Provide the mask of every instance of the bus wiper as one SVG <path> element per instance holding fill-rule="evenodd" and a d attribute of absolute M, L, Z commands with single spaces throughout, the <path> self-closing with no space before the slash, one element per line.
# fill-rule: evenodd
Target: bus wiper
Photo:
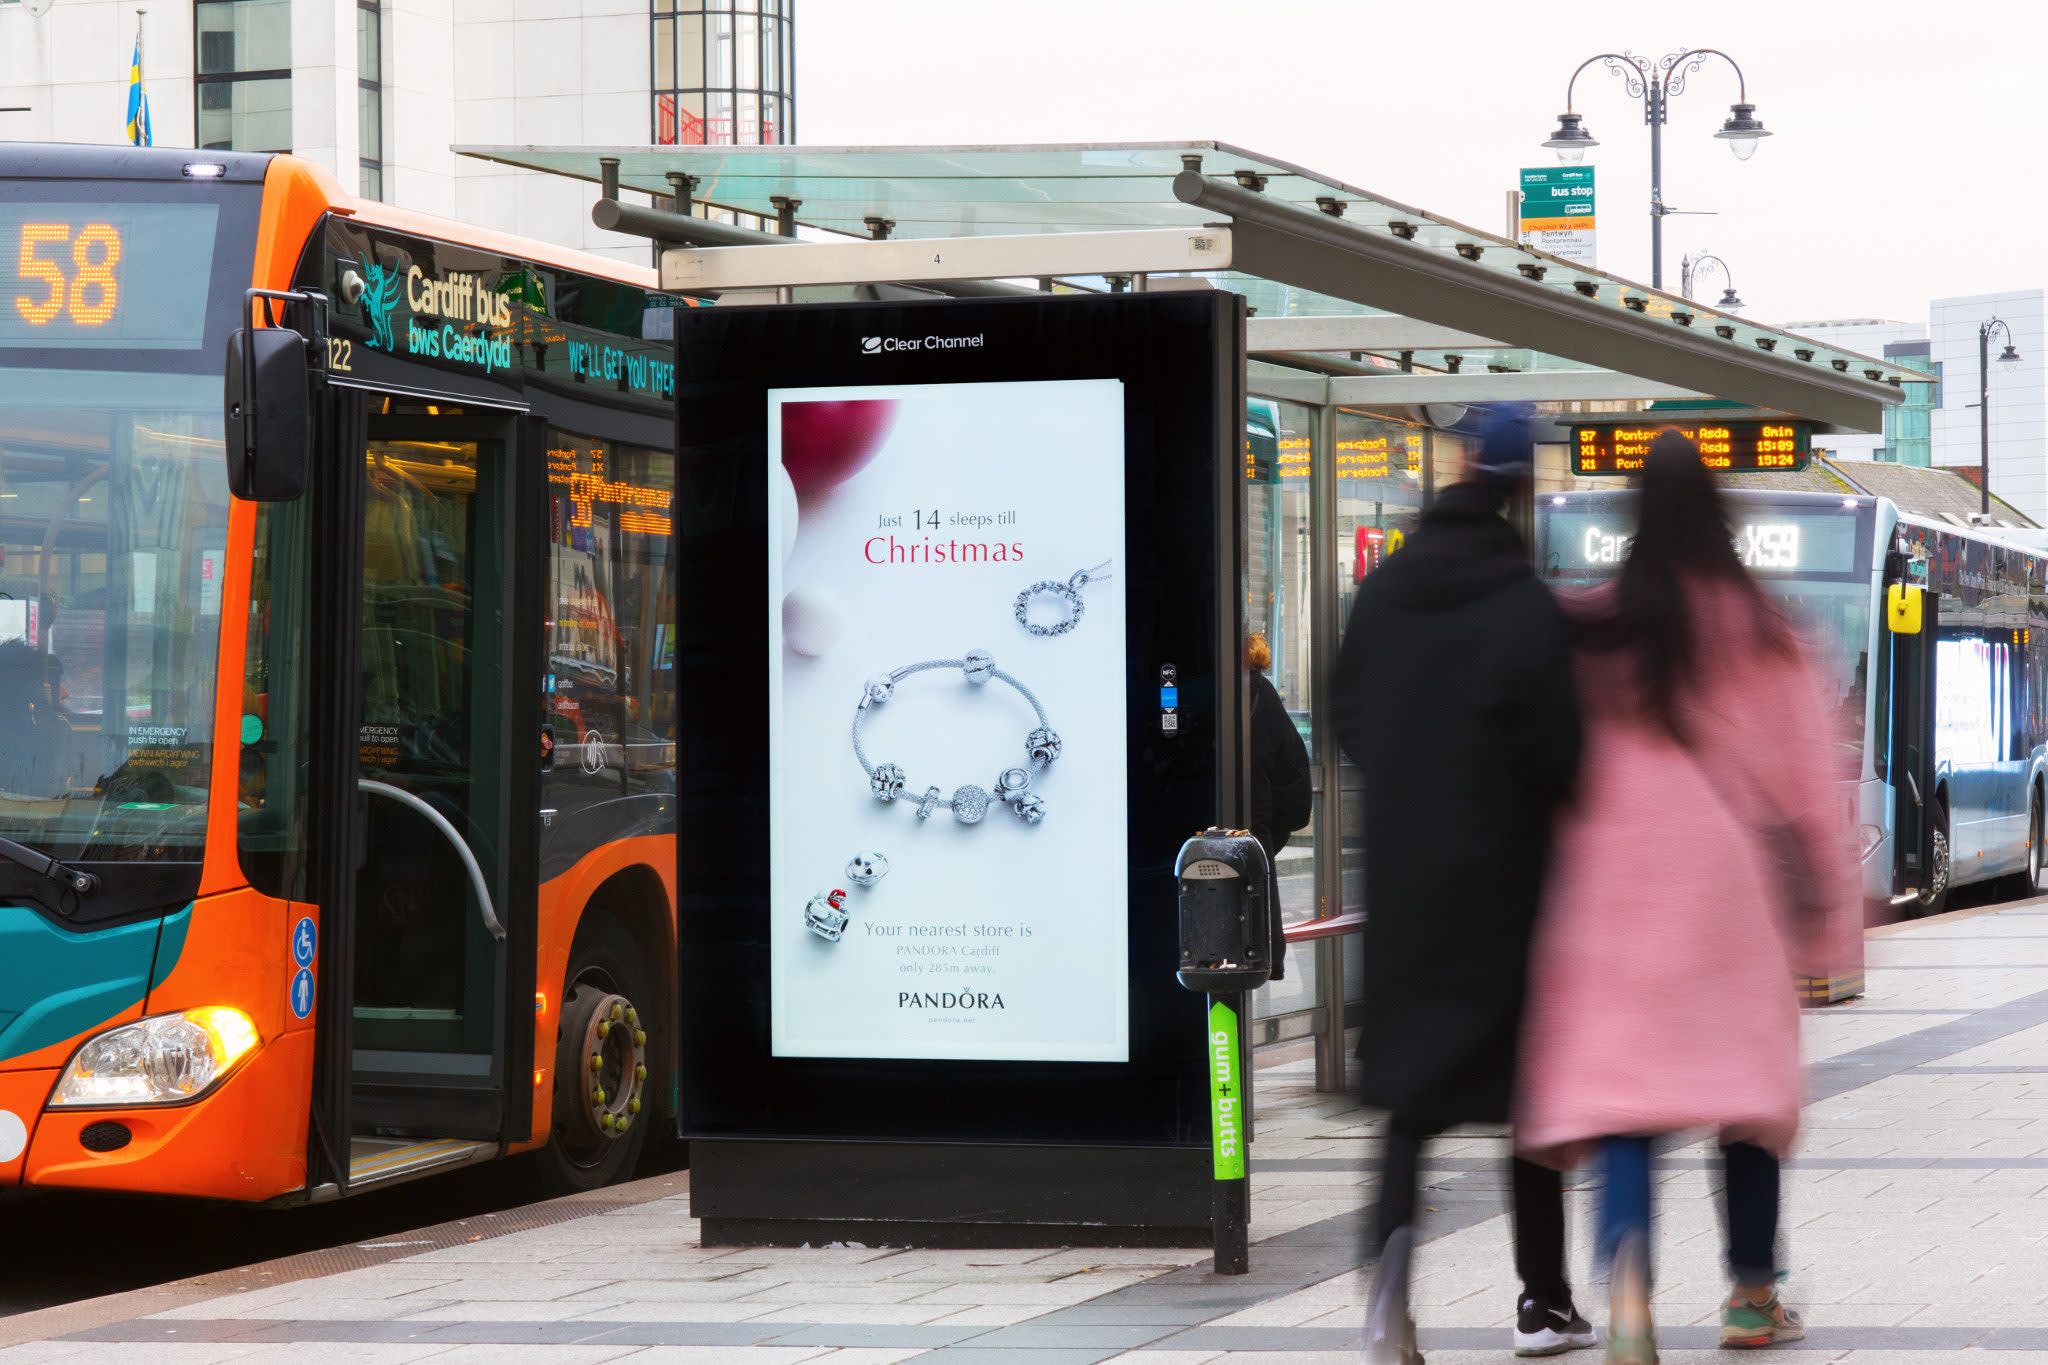
<path fill-rule="evenodd" d="M 0 855 L 60 884 L 81 896 L 89 895 L 97 889 L 100 880 L 95 874 L 70 867 L 27 846 L 0 836 Z"/>

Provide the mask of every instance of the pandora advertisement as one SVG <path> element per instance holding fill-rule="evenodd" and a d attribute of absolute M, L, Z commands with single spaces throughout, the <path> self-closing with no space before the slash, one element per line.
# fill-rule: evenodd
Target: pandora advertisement
<path fill-rule="evenodd" d="M 785 1057 L 1121 1062 L 1129 1060 L 1124 383 L 1113 378 L 768 390 L 769 944 L 772 1054 Z"/>

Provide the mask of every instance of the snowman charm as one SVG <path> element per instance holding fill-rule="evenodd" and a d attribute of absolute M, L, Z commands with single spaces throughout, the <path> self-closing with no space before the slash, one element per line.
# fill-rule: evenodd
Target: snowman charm
<path fill-rule="evenodd" d="M 812 897 L 806 905 L 804 920 L 807 928 L 829 942 L 838 942 L 849 924 L 849 914 L 841 907 L 846 893 L 843 889 L 835 889 L 829 893 L 821 893 Z"/>
<path fill-rule="evenodd" d="M 876 851 L 865 851 L 856 854 L 846 865 L 845 872 L 849 879 L 857 885 L 865 887 L 872 886 L 888 873 L 889 865 L 887 857 Z"/>

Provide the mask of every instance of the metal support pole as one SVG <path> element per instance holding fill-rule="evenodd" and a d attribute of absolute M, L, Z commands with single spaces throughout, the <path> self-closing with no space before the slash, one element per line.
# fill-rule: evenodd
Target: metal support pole
<path fill-rule="evenodd" d="M 1308 696 L 1313 767 L 1320 795 L 1313 810 L 1315 918 L 1330 918 L 1342 910 L 1342 830 L 1341 753 L 1333 723 L 1337 682 L 1336 670 L 1342 627 L 1338 614 L 1338 537 L 1336 458 L 1337 409 L 1327 401 L 1317 412 L 1315 442 L 1311 452 L 1311 549 L 1304 566 L 1310 577 L 1311 672 Z M 1313 982 L 1324 1011 L 1315 1044 L 1315 1086 L 1320 1093 L 1332 1093 L 1344 1089 L 1344 1005 L 1338 940 L 1316 939 Z M 1335 992 L 1330 989 L 1332 959 L 1338 962 Z"/>
<path fill-rule="evenodd" d="M 1988 373 L 1988 341 L 1991 326 L 1980 323 L 1979 353 L 1980 387 L 1980 513 L 1988 519 L 1990 512 L 1989 477 L 1990 479 L 1988 402 L 1989 396 Z"/>
<path fill-rule="evenodd" d="M 1248 1272 L 1249 1191 L 1244 1123 L 1242 1021 L 1248 996 L 1243 992 L 1207 996 L 1207 1048 L 1212 1120 L 1212 1232 L 1215 1274 L 1239 1276 Z"/>
<path fill-rule="evenodd" d="M 1665 118 L 1665 103 L 1661 83 L 1653 77 L 1649 81 L 1646 95 L 1651 147 L 1651 164 L 1650 179 L 1652 231 L 1652 286 L 1662 289 L 1662 219 L 1665 213 L 1661 192 L 1661 136 Z"/>
<path fill-rule="evenodd" d="M 698 177 L 679 172 L 668 172 L 666 178 L 671 187 L 673 203 L 670 210 L 677 214 L 687 216 L 693 213 L 694 190 L 700 182 Z"/>
<path fill-rule="evenodd" d="M 617 200 L 619 193 L 619 181 L 620 161 L 618 157 L 605 156 L 599 159 L 600 169 L 601 194 L 603 198 Z"/>
<path fill-rule="evenodd" d="M 802 201 L 787 196 L 771 195 L 770 202 L 777 214 L 777 235 L 792 239 L 796 234 L 795 214 Z"/>

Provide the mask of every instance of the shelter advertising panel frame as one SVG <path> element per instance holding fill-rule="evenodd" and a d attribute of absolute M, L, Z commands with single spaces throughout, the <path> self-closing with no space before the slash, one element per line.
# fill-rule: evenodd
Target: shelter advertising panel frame
<path fill-rule="evenodd" d="M 706 1242 L 793 1241 L 829 1233 L 927 1244 L 1101 1241 L 1206 1244 L 1209 1186 L 1202 1002 L 1176 985 L 1175 853 L 1192 830 L 1241 817 L 1243 677 L 1239 646 L 1244 360 L 1242 299 L 1218 293 L 726 307 L 677 315 L 679 689 L 695 720 L 681 728 L 678 875 L 682 1132 L 692 1142 L 692 1199 Z M 1122 704 L 1126 738 L 1128 1059 L 1119 1062 L 776 1056 L 771 1018 L 770 917 L 804 909 L 770 903 L 770 390 L 931 385 L 1118 379 L 1123 390 L 1125 543 L 1117 565 L 1127 610 Z M 936 335 L 985 337 L 973 348 L 874 351 L 863 339 Z M 1178 670 L 1178 731 L 1162 733 L 1161 667 Z M 977 458 L 970 432 L 958 458 Z"/>

